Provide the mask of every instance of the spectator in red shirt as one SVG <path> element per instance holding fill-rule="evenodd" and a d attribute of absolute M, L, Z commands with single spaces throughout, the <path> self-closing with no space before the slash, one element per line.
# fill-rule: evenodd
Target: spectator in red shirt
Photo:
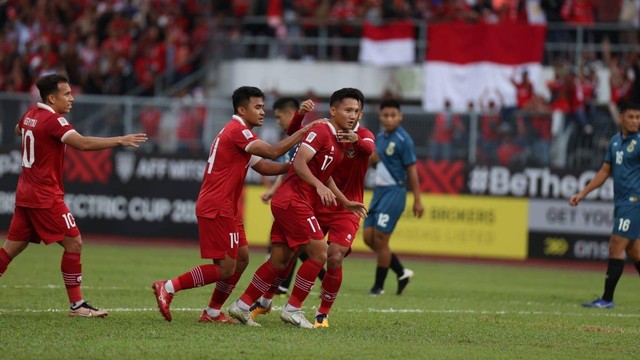
<path fill-rule="evenodd" d="M 450 99 L 446 99 L 444 105 L 444 111 L 437 114 L 434 121 L 433 130 L 431 138 L 431 158 L 437 160 L 452 160 L 452 149 L 454 138 L 458 132 L 464 131 L 461 116 L 452 112 Z"/>

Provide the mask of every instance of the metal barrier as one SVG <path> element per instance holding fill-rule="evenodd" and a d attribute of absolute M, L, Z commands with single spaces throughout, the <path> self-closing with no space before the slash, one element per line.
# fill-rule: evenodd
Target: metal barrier
<path fill-rule="evenodd" d="M 590 130 L 583 129 L 573 117 L 560 114 L 540 114 L 521 112 L 516 109 L 505 109 L 491 113 L 478 113 L 446 114 L 426 113 L 420 106 L 403 106 L 403 125 L 413 138 L 418 157 L 436 160 L 461 160 L 469 164 L 500 165 L 512 167 L 537 166 L 571 169 L 597 168 L 601 164 L 608 140 L 617 128 L 606 111 L 595 107 L 589 111 Z M 221 98 L 195 99 L 191 97 L 177 98 L 163 98 L 99 96 L 77 96 L 71 113 L 66 116 L 78 131 L 84 135 L 111 136 L 140 131 L 148 133 L 150 141 L 143 146 L 143 151 L 167 154 L 187 153 L 205 157 L 208 152 L 211 141 L 232 115 L 230 100 Z M 0 148 L 19 148 L 19 139 L 12 130 L 20 116 L 37 99 L 25 94 L 1 94 L 0 95 L 1 136 Z M 272 98 L 268 96 L 266 107 L 268 111 L 264 127 L 255 130 L 267 141 L 276 142 L 281 134 L 270 111 Z M 376 112 L 365 112 L 362 124 L 376 133 L 380 130 Z M 328 109 L 326 104 L 321 104 L 317 110 L 319 116 L 326 116 Z M 374 104 L 366 104 L 367 108 L 375 108 Z"/>

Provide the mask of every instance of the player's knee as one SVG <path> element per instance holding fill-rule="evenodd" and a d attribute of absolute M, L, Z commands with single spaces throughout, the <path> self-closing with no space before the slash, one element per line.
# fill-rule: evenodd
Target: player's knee
<path fill-rule="evenodd" d="M 339 254 L 330 254 L 327 258 L 327 267 L 330 268 L 334 269 L 338 268 L 342 266 L 343 258 L 342 254 L 337 253 Z"/>
<path fill-rule="evenodd" d="M 220 266 L 219 269 L 220 276 L 220 280 L 225 280 L 230 277 L 234 273 L 235 269 L 235 267 L 225 266 Z"/>
<path fill-rule="evenodd" d="M 75 253 L 81 253 L 83 247 L 83 243 L 81 238 L 79 235 L 78 237 L 70 238 L 65 238 L 62 244 L 66 252 Z"/>

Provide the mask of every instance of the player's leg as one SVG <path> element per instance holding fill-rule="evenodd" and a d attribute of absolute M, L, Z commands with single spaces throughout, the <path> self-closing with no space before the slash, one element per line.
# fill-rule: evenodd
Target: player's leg
<path fill-rule="evenodd" d="M 265 315 L 271 312 L 272 302 L 275 295 L 278 294 L 282 283 L 293 276 L 296 263 L 297 263 L 298 255 L 300 251 L 297 251 L 292 257 L 287 268 L 278 274 L 267 292 L 266 292 L 250 307 L 252 320 L 254 320 L 260 315 Z"/>
<path fill-rule="evenodd" d="M 321 231 L 318 229 L 319 234 L 315 234 L 316 238 L 311 238 L 302 251 L 306 251 L 309 257 L 299 268 L 296 274 L 294 286 L 288 301 L 281 313 L 281 319 L 296 326 L 304 328 L 313 328 L 313 325 L 304 316 L 304 312 L 301 310 L 302 304 L 308 296 L 315 282 L 316 278 L 326 262 L 327 256 L 327 244 Z"/>
<path fill-rule="evenodd" d="M 374 243 L 374 247 L 376 250 L 377 265 L 375 275 L 374 285 L 370 291 L 370 295 L 378 295 L 383 293 L 384 285 L 391 262 L 391 250 L 389 246 L 389 241 L 391 234 L 383 232 L 376 228 L 373 232 Z"/>
<path fill-rule="evenodd" d="M 230 315 L 242 323 L 251 326 L 261 326 L 255 322 L 251 315 L 251 310 L 252 306 L 264 293 L 268 291 L 278 275 L 286 269 L 293 254 L 285 244 L 272 242 L 270 258 L 256 270 L 250 283 L 238 300 L 231 303 L 228 309 Z"/>
<path fill-rule="evenodd" d="M 298 257 L 301 261 L 302 262 L 306 261 L 309 257 L 307 253 L 303 251 L 301 251 Z M 325 269 L 323 268 L 318 275 L 317 279 L 318 278 L 321 282 L 322 281 L 326 273 Z M 293 275 L 293 272 L 292 273 Z M 288 286 L 287 287 L 288 289 Z"/>
<path fill-rule="evenodd" d="M 635 207 L 616 207 L 614 210 L 614 228 L 609 243 L 609 258 L 606 275 L 604 291 L 602 297 L 591 302 L 581 304 L 586 307 L 607 308 L 613 308 L 614 304 L 613 300 L 615 289 L 624 269 L 624 264 L 625 252 L 630 245 L 631 240 L 640 237 L 640 216 Z"/>
<path fill-rule="evenodd" d="M 35 233 L 31 225 L 25 209 L 21 207 L 16 207 L 10 225 L 7 238 L 3 246 L 0 250 L 0 277 L 5 273 L 11 261 L 19 255 L 28 245 L 30 240 L 34 238 Z"/>
<path fill-rule="evenodd" d="M 249 263 L 249 251 L 248 244 L 242 221 L 238 217 L 237 221 L 239 233 L 238 256 L 236 260 L 235 269 L 232 275 L 226 279 L 217 281 L 216 285 L 208 306 L 203 312 L 199 320 L 201 322 L 217 322 L 235 324 L 238 322 L 233 319 L 228 317 L 221 311 L 224 302 L 228 299 Z"/>
<path fill-rule="evenodd" d="M 268 291 L 278 276 L 289 266 L 289 262 L 293 254 L 286 243 L 286 237 L 283 231 L 283 226 L 287 226 L 286 221 L 282 223 L 278 220 L 282 215 L 287 219 L 287 214 L 286 210 L 272 206 L 272 212 L 275 218 L 272 224 L 270 237 L 271 243 L 271 251 L 269 259 L 256 270 L 249 285 L 239 299 L 231 303 L 228 309 L 230 315 L 242 323 L 251 326 L 261 326 L 251 317 L 251 309 L 253 305 L 264 293 Z"/>
<path fill-rule="evenodd" d="M 172 279 L 163 281 L 156 281 L 152 285 L 160 312 L 167 321 L 172 321 L 170 307 L 174 294 L 180 291 L 207 285 L 230 277 L 235 270 L 240 236 L 235 218 L 219 217 L 214 219 L 198 217 L 199 236 L 201 256 L 204 259 L 212 259 L 214 263 L 200 265 Z"/>
<path fill-rule="evenodd" d="M 3 275 L 11 261 L 23 251 L 28 246 L 29 242 L 27 241 L 13 241 L 7 239 L 4 244 L 2 248 L 0 248 L 0 278 Z"/>
<path fill-rule="evenodd" d="M 631 241 L 627 248 L 626 253 L 627 251 L 627 255 L 633 262 L 635 267 L 639 274 L 640 276 L 640 239 L 636 239 L 633 241 Z"/>
<path fill-rule="evenodd" d="M 331 242 L 328 247 L 327 254 L 327 272 L 322 282 L 321 295 L 321 303 L 315 315 L 314 327 L 328 327 L 328 316 L 341 287 L 343 277 L 342 266 L 344 257 L 348 254 L 350 247 L 340 245 L 335 242 Z"/>

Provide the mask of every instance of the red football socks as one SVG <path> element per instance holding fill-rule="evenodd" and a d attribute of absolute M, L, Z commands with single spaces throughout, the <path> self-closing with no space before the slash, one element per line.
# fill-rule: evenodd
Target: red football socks
<path fill-rule="evenodd" d="M 289 299 L 288 304 L 293 307 L 301 308 L 302 304 L 310 292 L 315 282 L 316 278 L 324 265 L 311 258 L 309 258 L 301 265 L 296 275 L 294 288 Z"/>
<path fill-rule="evenodd" d="M 234 289 L 242 274 L 243 273 L 236 272 L 227 279 L 223 281 L 217 281 L 215 289 L 210 300 L 209 307 L 213 309 L 220 310 L 225 301 L 226 301 Z"/>
<path fill-rule="evenodd" d="M 218 281 L 220 278 L 218 266 L 213 264 L 207 264 L 195 267 L 188 272 L 176 278 L 171 280 L 176 292 L 183 290 L 206 285 Z"/>
<path fill-rule="evenodd" d="M 64 252 L 61 261 L 61 269 L 62 275 L 69 299 L 72 304 L 82 300 L 80 285 L 82 281 L 82 266 L 80 261 L 81 257 L 81 253 L 74 253 Z"/>
<path fill-rule="evenodd" d="M 324 314 L 328 315 L 333 304 L 336 298 L 340 288 L 342 281 L 342 267 L 334 269 L 328 268 L 322 283 L 321 296 L 321 304 L 318 309 L 318 313 Z"/>

